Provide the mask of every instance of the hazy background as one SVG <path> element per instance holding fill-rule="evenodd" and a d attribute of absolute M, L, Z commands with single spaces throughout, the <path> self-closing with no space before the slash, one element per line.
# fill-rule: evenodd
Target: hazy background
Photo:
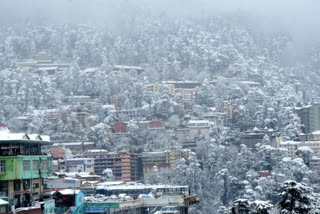
<path fill-rule="evenodd" d="M 212 16 L 224 16 L 231 17 L 236 16 L 241 19 L 246 25 L 254 30 L 267 36 L 271 33 L 288 33 L 293 41 L 293 46 L 299 50 L 303 51 L 303 47 L 312 45 L 320 41 L 320 20 L 319 22 L 320 1 L 316 0 L 208 0 L 163 0 L 159 1 L 145 0 L 1 0 L 0 7 L 0 23 L 3 27 L 7 25 L 14 26 L 24 26 L 29 23 L 38 24 L 87 24 L 98 27 L 108 27 L 117 28 L 123 19 L 131 19 L 136 15 L 140 13 L 148 13 L 152 16 L 176 16 L 180 18 L 206 18 Z"/>

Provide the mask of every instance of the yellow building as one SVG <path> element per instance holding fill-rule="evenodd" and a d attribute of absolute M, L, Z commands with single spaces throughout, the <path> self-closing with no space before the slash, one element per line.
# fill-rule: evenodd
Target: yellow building
<path fill-rule="evenodd" d="M 180 148 L 173 147 L 169 149 L 171 150 L 167 150 L 166 153 L 166 163 L 168 163 L 170 167 L 171 170 L 174 170 L 176 167 L 176 161 L 179 159 L 183 158 L 187 159 L 189 155 L 189 150 L 183 150 Z"/>
<path fill-rule="evenodd" d="M 227 114 L 228 118 L 228 119 L 232 119 L 233 118 L 234 110 L 234 105 L 233 101 L 224 101 L 224 108 L 223 113 Z"/>
<path fill-rule="evenodd" d="M 34 59 L 36 60 L 38 64 L 48 64 L 53 63 L 53 61 L 52 56 L 49 55 L 45 53 L 41 53 L 37 55 L 37 57 L 36 55 Z"/>
<path fill-rule="evenodd" d="M 119 105 L 119 100 L 118 96 L 110 96 L 110 104 L 115 106 L 118 107 Z"/>
<path fill-rule="evenodd" d="M 279 148 L 283 148 L 288 150 L 289 157 L 292 158 L 296 158 L 296 151 L 299 147 L 306 146 L 310 147 L 313 152 L 313 155 L 319 157 L 320 157 L 320 141 L 282 141 L 279 139 L 277 139 L 277 147 Z"/>
<path fill-rule="evenodd" d="M 173 147 L 168 150 L 159 152 L 143 152 L 141 156 L 142 160 L 143 174 L 144 180 L 147 180 L 149 176 L 153 171 L 154 167 L 157 167 L 158 171 L 165 170 L 174 170 L 176 167 L 176 161 L 182 158 L 183 158 L 187 159 L 189 154 L 189 150 L 178 148 Z"/>
<path fill-rule="evenodd" d="M 175 90 L 175 94 L 179 94 L 178 93 L 182 95 L 194 95 L 199 93 L 199 90 L 196 88 L 191 89 L 183 88 L 176 88 Z"/>
<path fill-rule="evenodd" d="M 169 84 L 167 85 L 169 89 L 169 93 L 173 95 L 176 93 L 175 88 L 175 86 L 173 84 Z"/>
<path fill-rule="evenodd" d="M 27 60 L 25 61 L 20 62 L 17 64 L 21 67 L 37 67 L 37 62 L 34 60 Z"/>
<path fill-rule="evenodd" d="M 154 93 L 158 93 L 160 91 L 160 87 L 159 84 L 150 84 L 147 86 L 147 90 L 150 92 Z"/>
<path fill-rule="evenodd" d="M 303 133 L 299 135 L 300 141 L 320 141 L 320 131 L 315 131 L 309 134 L 303 134 Z"/>

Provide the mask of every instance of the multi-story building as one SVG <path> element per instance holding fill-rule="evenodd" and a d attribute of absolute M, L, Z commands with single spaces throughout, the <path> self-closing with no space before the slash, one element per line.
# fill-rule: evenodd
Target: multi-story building
<path fill-rule="evenodd" d="M 195 149 L 197 145 L 196 143 L 196 139 L 190 136 L 190 128 L 177 128 L 174 135 L 180 143 L 181 145 L 182 143 L 182 147 L 188 149 Z"/>
<path fill-rule="evenodd" d="M 93 149 L 95 150 L 90 150 L 86 151 L 80 155 L 84 158 L 89 158 L 94 159 L 94 173 L 97 175 L 102 175 L 102 173 L 107 167 L 107 154 L 108 154 L 107 150 L 101 149 Z"/>
<path fill-rule="evenodd" d="M 82 104 L 86 105 L 87 104 L 91 101 L 91 97 L 89 96 L 66 96 L 68 97 L 63 97 L 62 99 L 65 104 L 69 104 L 74 105 Z"/>
<path fill-rule="evenodd" d="M 147 91 L 154 93 L 158 93 L 160 90 L 160 85 L 158 84 L 151 84 L 147 85 Z"/>
<path fill-rule="evenodd" d="M 62 147 L 69 148 L 71 150 L 72 154 L 77 154 L 82 152 L 85 151 L 94 149 L 94 142 L 67 142 L 65 143 L 55 143 L 54 142 L 53 147 Z"/>
<path fill-rule="evenodd" d="M 52 172 L 51 165 L 52 161 L 50 156 L 46 155 L 42 155 L 41 146 L 51 144 L 49 141 L 42 140 L 41 137 L 32 137 L 26 134 L 17 134 L 0 132 L 0 196 L 7 197 L 13 202 L 16 207 L 29 206 L 33 200 L 40 199 L 44 191 L 43 188 L 43 178 L 50 176 Z"/>
<path fill-rule="evenodd" d="M 174 135 L 177 139 L 182 145 L 183 148 L 195 150 L 197 146 L 197 141 L 200 139 L 204 139 L 209 137 L 210 126 L 211 122 L 208 120 L 189 120 L 187 127 L 180 128 L 176 129 L 176 131 Z"/>
<path fill-rule="evenodd" d="M 171 170 L 174 170 L 176 167 L 176 161 L 182 158 L 187 159 L 188 159 L 189 155 L 189 154 L 191 150 L 187 149 L 184 149 L 173 147 L 166 151 L 166 157 L 167 161 L 169 164 Z"/>
<path fill-rule="evenodd" d="M 159 169 L 157 170 L 169 169 L 170 167 L 170 165 L 167 159 L 167 155 L 165 151 L 161 151 L 163 152 L 143 152 L 141 155 L 143 171 L 143 176 L 145 181 L 146 181 L 148 177 L 153 170 L 153 169 L 155 166 Z"/>
<path fill-rule="evenodd" d="M 177 148 L 173 147 L 168 150 L 159 152 L 143 152 L 141 155 L 142 164 L 143 170 L 143 176 L 145 181 L 146 181 L 148 177 L 153 170 L 154 167 L 157 167 L 158 170 L 164 170 L 162 169 L 170 170 L 174 170 L 176 167 L 176 161 L 181 158 L 183 158 L 187 159 L 189 154 L 190 150 L 184 150 L 180 148 Z"/>
<path fill-rule="evenodd" d="M 255 145 L 258 143 L 262 143 L 263 140 L 266 134 L 269 138 L 271 146 L 275 146 L 276 142 L 275 143 L 276 139 L 275 136 L 272 134 L 274 133 L 273 129 L 266 129 L 268 128 L 263 129 L 259 129 L 256 127 L 252 130 L 241 133 L 240 138 L 240 144 L 243 144 L 252 149 L 255 150 Z"/>
<path fill-rule="evenodd" d="M 129 72 L 132 74 L 138 75 L 136 74 L 140 74 L 145 70 L 141 67 L 135 66 L 119 65 L 114 65 L 113 68 L 114 71 L 118 71 Z"/>
<path fill-rule="evenodd" d="M 144 114 L 142 110 L 136 109 L 128 110 L 122 109 L 124 110 L 118 110 L 114 111 L 114 112 L 121 121 L 128 121 L 134 119 L 143 119 L 145 115 Z"/>
<path fill-rule="evenodd" d="M 288 154 L 290 158 L 296 158 L 296 150 L 300 147 L 309 147 L 313 152 L 313 156 L 310 161 L 310 168 L 319 168 L 320 166 L 320 141 L 282 141 L 279 139 L 277 139 L 277 147 L 279 148 L 283 148 L 288 150 Z"/>
<path fill-rule="evenodd" d="M 206 120 L 191 120 L 188 122 L 188 126 L 190 130 L 189 135 L 191 138 L 195 138 L 199 139 L 201 138 L 205 138 L 209 137 L 210 123 L 210 121 Z"/>
<path fill-rule="evenodd" d="M 126 133 L 127 131 L 127 123 L 123 122 L 118 122 L 114 123 L 114 125 L 113 132 L 117 134 Z"/>
<path fill-rule="evenodd" d="M 153 120 L 155 121 L 150 121 L 149 124 L 149 129 L 163 129 L 165 126 L 165 122 L 163 121 L 159 121 Z"/>
<path fill-rule="evenodd" d="M 224 106 L 223 113 L 227 114 L 228 118 L 228 119 L 232 119 L 233 117 L 234 112 L 234 108 L 235 104 L 234 106 L 234 101 L 224 101 Z"/>
<path fill-rule="evenodd" d="M 170 85 L 174 85 L 175 89 L 179 88 L 188 89 L 193 89 L 197 87 L 201 86 L 202 83 L 193 81 L 166 81 L 164 82 L 163 83 L 163 84 Z"/>
<path fill-rule="evenodd" d="M 53 160 L 63 159 L 65 155 L 66 149 L 65 147 L 55 147 L 50 150 L 50 155 L 51 155 Z"/>
<path fill-rule="evenodd" d="M 299 134 L 300 141 L 320 141 L 320 131 L 316 131 L 311 133 L 306 134 L 300 133 L 302 134 Z"/>
<path fill-rule="evenodd" d="M 94 171 L 94 159 L 90 158 L 73 158 L 71 159 L 67 159 L 63 162 L 65 162 L 66 171 L 69 172 L 86 172 L 93 173 Z"/>
<path fill-rule="evenodd" d="M 132 153 L 128 151 L 120 151 L 122 152 L 112 153 L 108 153 L 107 158 L 107 168 L 113 169 L 112 170 L 115 180 L 130 181 L 136 181 L 140 179 L 141 169 L 139 158 L 140 158 L 138 154 Z"/>
<path fill-rule="evenodd" d="M 61 71 L 70 67 L 70 64 L 57 62 L 54 62 L 52 56 L 51 56 L 44 52 L 42 52 L 33 58 L 35 59 L 27 59 L 21 62 L 18 62 L 18 66 L 23 67 L 30 67 L 35 68 L 38 73 L 51 75 L 57 72 Z"/>
<path fill-rule="evenodd" d="M 225 113 L 218 112 L 212 111 L 208 112 L 203 115 L 203 118 L 206 120 L 210 120 L 208 121 L 213 122 L 219 127 L 226 127 L 228 124 L 228 115 Z"/>
<path fill-rule="evenodd" d="M 295 108 L 296 112 L 300 118 L 303 125 L 302 130 L 305 133 L 311 133 L 315 131 L 319 131 L 320 129 L 320 104 L 318 103 L 312 103 L 312 104 L 307 106 L 301 107 L 297 107 Z"/>

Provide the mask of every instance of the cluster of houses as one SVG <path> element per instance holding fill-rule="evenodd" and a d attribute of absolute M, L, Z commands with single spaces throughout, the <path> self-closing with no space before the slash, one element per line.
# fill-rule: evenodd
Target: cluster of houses
<path fill-rule="evenodd" d="M 173 148 L 160 155 L 155 155 L 146 153 L 142 156 L 125 151 L 114 153 L 99 149 L 91 149 L 91 142 L 79 144 L 75 143 L 53 145 L 48 136 L 22 133 L 12 133 L 4 126 L 0 126 L 0 213 L 73 213 L 77 214 L 84 213 L 145 213 L 149 210 L 172 206 L 181 213 L 188 213 L 188 206 L 199 201 L 195 196 L 191 196 L 187 186 L 149 185 L 143 184 L 141 175 L 142 165 L 144 169 L 151 169 L 152 167 L 165 168 L 169 170 L 175 167 L 175 160 L 188 154 L 177 148 Z M 105 169 L 111 169 L 111 175 L 107 180 L 103 180 Z M 52 147 L 50 155 L 45 153 L 48 147 Z M 82 151 L 74 157 L 71 151 L 75 152 Z M 54 168 L 57 161 L 59 168 Z"/>
<path fill-rule="evenodd" d="M 42 114 L 45 118 L 43 126 L 52 133 L 61 132 L 61 122 L 68 125 L 68 132 L 80 135 L 87 129 L 89 141 L 77 141 L 65 139 L 59 139 L 51 143 L 48 136 L 9 133 L 6 127 L 0 127 L 0 213 L 7 211 L 13 206 L 16 212 L 36 212 L 37 208 L 46 213 L 155 213 L 156 206 L 149 203 L 157 204 L 160 200 L 154 202 L 155 194 L 165 190 L 178 192 L 175 206 L 182 213 L 187 213 L 187 207 L 194 202 L 195 198 L 186 197 L 187 187 L 177 187 L 149 186 L 143 185 L 139 182 L 147 183 L 150 176 L 155 171 L 167 170 L 172 172 L 176 167 L 177 161 L 182 158 L 187 160 L 191 152 L 195 151 L 201 139 L 209 139 L 212 129 L 236 129 L 232 125 L 236 107 L 242 105 L 243 100 L 231 100 L 214 97 L 201 91 L 202 83 L 195 81 L 165 81 L 157 83 L 146 85 L 146 93 L 160 93 L 165 90 L 176 99 L 175 101 L 183 106 L 184 114 L 183 123 L 174 127 L 163 119 L 157 118 L 147 119 L 143 109 L 123 109 L 119 104 L 119 97 L 111 95 L 106 103 L 102 103 L 96 98 L 89 96 L 69 96 L 63 98 L 61 106 L 57 109 L 36 110 L 21 117 L 14 118 L 18 121 L 17 131 L 26 132 L 29 124 L 36 115 Z M 312 169 L 320 168 L 320 106 L 317 102 L 313 104 L 295 109 L 297 114 L 301 119 L 304 133 L 299 135 L 299 141 L 288 141 L 277 138 L 278 134 L 269 128 L 260 129 L 255 127 L 251 130 L 238 130 L 238 143 L 255 150 L 258 143 L 268 143 L 274 147 L 287 149 L 290 158 L 302 157 L 306 164 Z M 136 127 L 135 131 L 146 131 L 159 133 L 174 138 L 180 146 L 170 148 L 166 150 L 135 153 L 128 150 L 113 152 L 96 148 L 95 143 L 90 136 L 96 134 L 88 131 L 91 126 L 100 123 L 104 123 L 109 115 L 116 115 L 116 121 L 108 123 L 105 130 L 116 138 L 132 134 L 130 128 L 132 124 Z M 43 53 L 30 60 L 18 64 L 22 67 L 30 67 L 36 72 L 47 75 L 52 75 L 70 68 L 69 64 L 53 62 L 53 58 Z M 139 75 L 144 71 L 141 67 L 114 65 L 114 71 L 127 72 L 135 76 Z M 253 81 L 231 80 L 248 88 L 259 88 L 261 83 Z M 194 113 L 194 107 L 205 105 L 205 111 L 199 115 Z M 164 115 L 169 115 L 170 106 L 165 104 L 161 110 Z M 170 203 L 168 198 L 162 198 L 160 203 L 163 208 Z M 223 75 L 226 79 L 231 77 L 235 74 L 227 69 Z M 96 194 L 98 191 L 101 197 L 91 197 L 86 204 L 85 196 Z M 218 79 L 212 79 L 207 83 L 215 87 L 218 83 Z M 93 68 L 89 68 L 83 71 L 89 74 L 97 71 Z M 260 176 L 271 176 L 267 170 L 260 172 Z M 142 194 L 140 201 L 136 201 L 141 193 L 153 193 L 147 196 Z M 258 107 L 262 102 L 258 97 L 255 102 Z M 20 207 L 33 207 L 26 210 L 18 210 Z M 174 70 L 173 65 L 169 69 Z M 251 108 L 257 107 L 252 104 Z"/>
<path fill-rule="evenodd" d="M 53 147 L 50 152 L 52 160 L 52 164 L 53 172 L 60 173 L 79 173 L 79 177 L 82 172 L 92 176 L 89 179 L 95 178 L 97 181 L 105 179 L 105 170 L 108 169 L 112 170 L 112 175 L 114 180 L 129 181 L 147 181 L 149 176 L 155 169 L 160 170 L 174 170 L 176 166 L 176 161 L 182 158 L 187 160 L 191 151 L 188 149 L 173 147 L 167 150 L 158 152 L 144 152 L 140 154 L 125 150 L 117 152 L 109 152 L 103 149 L 92 149 L 90 142 L 83 143 L 58 143 L 53 144 Z"/>

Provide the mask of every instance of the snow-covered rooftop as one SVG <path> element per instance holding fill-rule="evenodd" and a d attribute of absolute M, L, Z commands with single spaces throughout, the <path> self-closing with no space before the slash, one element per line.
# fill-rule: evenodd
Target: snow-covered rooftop
<path fill-rule="evenodd" d="M 40 71 L 47 71 L 56 70 L 59 68 L 56 66 L 52 66 L 48 67 L 41 67 L 36 70 Z"/>
<path fill-rule="evenodd" d="M 0 205 L 6 205 L 10 203 L 2 199 L 0 199 Z"/>
<path fill-rule="evenodd" d="M 187 123 L 190 124 L 199 124 L 210 123 L 210 121 L 206 120 L 191 120 Z"/>
<path fill-rule="evenodd" d="M 152 189 L 161 188 L 169 188 L 184 187 L 188 187 L 186 186 L 180 186 L 164 185 L 158 184 L 160 185 L 152 185 L 139 183 L 133 182 L 126 182 L 128 183 L 124 183 L 112 185 L 102 185 L 98 184 L 97 189 L 101 189 L 116 190 L 129 190 L 141 189 L 148 188 Z"/>
<path fill-rule="evenodd" d="M 318 130 L 311 133 L 314 135 L 320 135 L 320 130 Z"/>
<path fill-rule="evenodd" d="M 134 70 L 143 70 L 143 68 L 142 67 L 134 66 L 119 65 L 114 65 L 113 67 L 117 69 L 127 69 L 131 70 L 129 69 Z"/>
<path fill-rule="evenodd" d="M 64 161 L 75 161 L 88 160 L 94 160 L 91 158 L 73 158 L 71 159 L 67 159 Z"/>
<path fill-rule="evenodd" d="M 55 143 L 53 144 L 54 148 L 56 146 L 73 146 L 80 145 L 83 143 L 81 142 L 69 142 L 67 143 Z M 83 142 L 84 145 L 89 145 L 94 144 L 94 142 Z"/>
<path fill-rule="evenodd" d="M 310 145 L 320 145 L 320 141 L 284 141 L 279 143 L 281 144 L 279 145 L 307 145 L 305 146 Z"/>
<path fill-rule="evenodd" d="M 92 149 L 94 150 L 89 150 L 86 152 L 91 153 L 103 152 L 107 152 L 107 150 L 103 149 Z"/>
<path fill-rule="evenodd" d="M 63 195 L 76 195 L 82 190 L 74 189 L 76 190 L 72 189 L 63 189 L 61 190 L 57 190 L 51 191 L 51 195 L 52 195 L 57 192 L 61 193 Z"/>

